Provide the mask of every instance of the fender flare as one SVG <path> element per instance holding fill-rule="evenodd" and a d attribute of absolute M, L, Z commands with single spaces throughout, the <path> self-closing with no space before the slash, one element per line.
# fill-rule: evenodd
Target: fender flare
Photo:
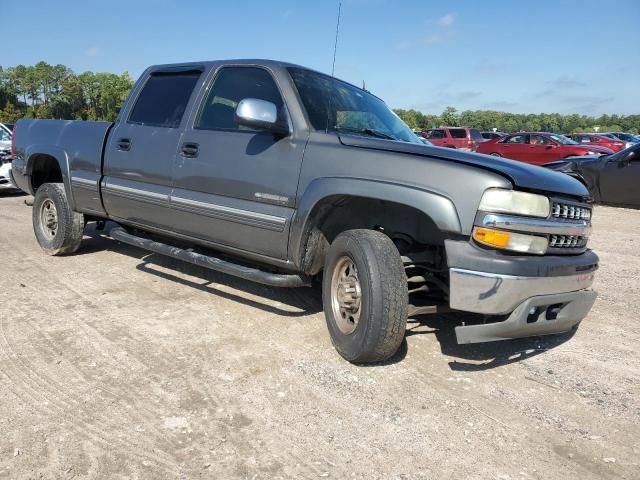
<path fill-rule="evenodd" d="M 54 158 L 57 162 L 62 175 L 64 187 L 71 209 L 75 209 L 75 203 L 71 186 L 71 177 L 69 167 L 69 155 L 65 150 L 59 147 L 55 146 L 39 144 L 28 145 L 24 152 L 25 164 L 25 174 L 29 179 L 29 188 L 31 194 L 35 194 L 31 181 L 35 158 L 39 155 L 46 155 Z"/>
<path fill-rule="evenodd" d="M 289 238 L 290 252 L 289 258 L 297 266 L 301 266 L 305 249 L 306 239 L 311 229 L 310 222 L 310 217 L 316 205 L 324 199 L 337 195 L 345 195 L 393 202 L 415 208 L 431 218 L 439 229 L 444 232 L 455 233 L 462 233 L 461 223 L 455 206 L 451 200 L 439 193 L 404 185 L 382 181 L 348 177 L 324 177 L 312 181 L 298 201 L 296 212 L 292 222 Z"/>

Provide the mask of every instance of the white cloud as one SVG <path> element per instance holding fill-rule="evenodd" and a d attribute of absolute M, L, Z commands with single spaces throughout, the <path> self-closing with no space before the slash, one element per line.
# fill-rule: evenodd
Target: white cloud
<path fill-rule="evenodd" d="M 99 50 L 97 47 L 90 47 L 84 51 L 85 56 L 92 57 L 96 56 L 98 54 Z"/>
<path fill-rule="evenodd" d="M 451 13 L 450 13 L 443 16 L 438 19 L 438 24 L 443 27 L 450 27 L 453 25 L 455 18 L 455 14 Z"/>

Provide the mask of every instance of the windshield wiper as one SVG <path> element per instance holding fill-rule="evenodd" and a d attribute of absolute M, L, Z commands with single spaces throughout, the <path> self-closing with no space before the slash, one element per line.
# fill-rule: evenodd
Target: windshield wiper
<path fill-rule="evenodd" d="M 359 128 L 339 126 L 335 126 L 334 129 L 337 131 L 343 131 L 363 134 L 379 138 L 387 139 L 392 140 L 398 140 L 392 136 L 378 130 L 367 128 Z"/>

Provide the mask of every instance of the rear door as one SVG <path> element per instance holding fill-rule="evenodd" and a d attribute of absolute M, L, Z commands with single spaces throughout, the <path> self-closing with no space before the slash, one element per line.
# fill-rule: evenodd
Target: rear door
<path fill-rule="evenodd" d="M 465 128 L 449 128 L 448 131 L 450 138 L 449 140 L 451 145 L 456 148 L 467 149 L 471 148 L 469 139 L 467 137 L 467 132 Z"/>
<path fill-rule="evenodd" d="M 308 135 L 296 134 L 284 137 L 239 126 L 234 119 L 235 108 L 240 101 L 246 98 L 265 100 L 276 105 L 279 119 L 289 123 L 287 109 L 272 70 L 258 66 L 224 66 L 213 72 L 214 78 L 205 91 L 182 139 L 182 150 L 176 160 L 172 206 L 176 212 L 174 216 L 176 230 L 180 233 L 220 245 L 281 259 L 286 258 L 288 233 L 293 215 L 303 151 Z"/>
<path fill-rule="evenodd" d="M 527 146 L 528 135 L 524 134 L 515 134 L 507 137 L 499 143 L 500 147 L 499 152 L 503 157 L 516 160 L 525 161 L 529 158 L 528 153 Z"/>
<path fill-rule="evenodd" d="M 155 228 L 167 229 L 171 226 L 169 201 L 172 188 L 172 171 L 182 131 L 181 126 L 185 112 L 202 70 L 188 67 L 152 72 L 138 91 L 131 94 L 136 95 L 135 102 L 122 112 L 123 116 L 110 133 L 105 155 L 102 185 L 102 196 L 105 209 L 111 217 Z"/>

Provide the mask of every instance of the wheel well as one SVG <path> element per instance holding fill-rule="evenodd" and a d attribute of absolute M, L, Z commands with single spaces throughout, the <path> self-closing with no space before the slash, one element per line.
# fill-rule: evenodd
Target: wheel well
<path fill-rule="evenodd" d="M 403 204 L 371 198 L 345 195 L 335 195 L 324 199 L 314 206 L 309 218 L 306 230 L 307 234 L 302 262 L 304 272 L 313 276 L 322 270 L 329 245 L 342 232 L 353 229 L 373 229 L 383 232 L 392 239 L 402 254 L 418 248 L 423 249 L 427 246 L 439 247 L 444 245 L 444 235 L 429 216 L 416 208 Z"/>
<path fill-rule="evenodd" d="M 42 154 L 36 154 L 32 161 L 33 165 L 31 171 L 31 184 L 34 194 L 40 186 L 45 183 L 59 183 L 63 182 L 62 172 L 56 159 L 50 155 Z"/>

